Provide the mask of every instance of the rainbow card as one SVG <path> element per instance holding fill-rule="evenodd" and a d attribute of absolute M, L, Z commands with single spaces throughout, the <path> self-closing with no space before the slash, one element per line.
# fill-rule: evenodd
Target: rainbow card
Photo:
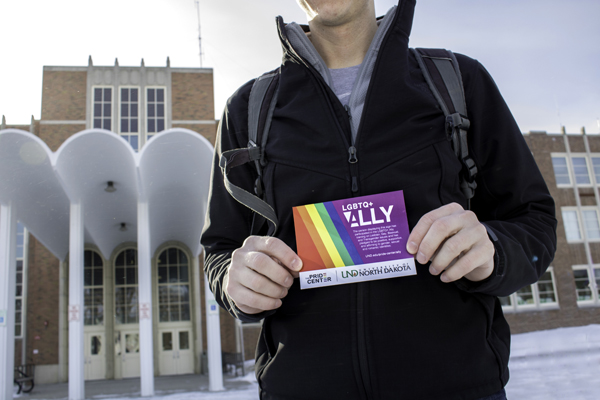
<path fill-rule="evenodd" d="M 294 207 L 293 211 L 298 255 L 303 261 L 304 266 L 300 274 L 301 289 L 311 288 L 390 278 L 416 274 L 414 257 L 406 251 L 406 245 L 409 234 L 409 230 L 404 199 L 402 191 L 386 193 Z"/>

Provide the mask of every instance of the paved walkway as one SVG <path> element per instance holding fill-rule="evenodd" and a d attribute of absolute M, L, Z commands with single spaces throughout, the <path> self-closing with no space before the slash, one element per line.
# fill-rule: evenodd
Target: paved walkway
<path fill-rule="evenodd" d="M 131 379 L 87 381 L 85 383 L 85 395 L 86 399 L 97 398 L 106 398 L 141 397 L 140 378 L 129 378 Z M 162 396 L 179 393 L 192 392 L 204 392 L 208 393 L 208 375 L 181 375 L 177 376 L 163 376 L 155 377 L 155 396 Z M 23 393 L 15 397 L 23 400 L 30 399 L 68 399 L 68 383 L 36 385 L 30 394 Z M 224 386 L 227 391 L 247 390 L 252 384 L 249 382 L 234 376 L 228 374 L 224 374 Z"/>

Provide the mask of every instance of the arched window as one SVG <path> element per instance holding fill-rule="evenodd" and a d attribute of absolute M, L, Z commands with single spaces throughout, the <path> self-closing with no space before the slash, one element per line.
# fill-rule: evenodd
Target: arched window
<path fill-rule="evenodd" d="M 115 261 L 115 322 L 118 324 L 133 324 L 138 323 L 138 276 L 137 253 L 136 249 L 126 249 L 119 254 Z"/>
<path fill-rule="evenodd" d="M 190 305 L 189 264 L 188 259 L 185 253 L 179 249 L 175 248 L 169 248 L 162 252 L 158 259 L 158 282 L 159 304 L 159 322 L 190 321 Z"/>
<path fill-rule="evenodd" d="M 104 316 L 103 301 L 103 262 L 101 256 L 94 251 L 86 250 L 84 253 L 84 325 L 102 325 Z"/>

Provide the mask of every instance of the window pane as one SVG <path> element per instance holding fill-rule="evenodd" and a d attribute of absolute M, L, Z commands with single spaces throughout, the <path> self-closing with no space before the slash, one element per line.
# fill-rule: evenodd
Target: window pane
<path fill-rule="evenodd" d="M 164 130 L 164 119 L 158 119 L 157 122 L 157 132 L 160 132 Z"/>
<path fill-rule="evenodd" d="M 184 321 L 190 321 L 190 315 L 189 304 L 185 303 L 186 304 L 181 304 L 181 320 Z"/>
<path fill-rule="evenodd" d="M 129 115 L 129 108 L 127 104 L 121 104 L 121 117 L 128 117 Z"/>
<path fill-rule="evenodd" d="M 585 184 L 589 184 L 591 183 L 589 175 L 586 161 L 585 157 L 572 157 L 573 169 L 576 183 L 580 185 Z"/>
<path fill-rule="evenodd" d="M 132 88 L 131 91 L 131 102 L 137 102 L 138 100 L 138 89 L 136 88 Z"/>
<path fill-rule="evenodd" d="M 600 239 L 600 226 L 598 220 L 598 213 L 594 210 L 583 210 L 582 213 L 587 236 L 588 240 Z"/>
<path fill-rule="evenodd" d="M 111 92 L 112 92 L 111 88 L 105 88 L 104 91 L 104 99 L 102 99 L 106 102 L 110 102 L 111 100 Z"/>
<path fill-rule="evenodd" d="M 93 273 L 93 282 L 94 286 L 102 286 L 103 284 L 103 269 L 101 268 L 94 268 Z"/>
<path fill-rule="evenodd" d="M 556 181 L 557 184 L 560 185 L 562 184 L 569 185 L 571 184 L 567 165 L 566 157 L 552 157 L 552 162 L 553 164 Z"/>
<path fill-rule="evenodd" d="M 169 287 L 167 286 L 159 286 L 159 304 L 168 304 L 169 300 Z"/>
<path fill-rule="evenodd" d="M 157 104 L 157 116 L 160 117 L 164 117 L 164 104 Z"/>
<path fill-rule="evenodd" d="M 186 350 L 190 349 L 189 344 L 189 332 L 187 331 L 180 331 L 179 334 L 179 349 L 182 350 Z"/>
<path fill-rule="evenodd" d="M 573 241 L 582 239 L 578 220 L 576 211 L 566 211 L 562 211 L 563 220 L 565 228 L 566 236 L 568 241 Z"/>
<path fill-rule="evenodd" d="M 167 275 L 167 268 L 165 267 L 159 267 L 158 270 L 158 282 L 159 284 L 166 283 L 168 282 Z"/>
<path fill-rule="evenodd" d="M 170 305 L 170 321 L 180 321 L 179 306 L 180 305 L 174 304 L 176 305 L 171 304 L 173 305 Z"/>
<path fill-rule="evenodd" d="M 534 304 L 534 300 L 531 286 L 526 286 L 525 288 L 521 289 L 516 293 L 517 299 L 517 305 L 527 305 Z"/>
<path fill-rule="evenodd" d="M 138 136 L 131 136 L 131 138 L 130 142 L 133 149 L 137 151 L 138 149 Z"/>
<path fill-rule="evenodd" d="M 136 268 L 132 268 L 130 267 L 126 269 L 126 281 L 128 285 L 135 284 L 137 283 L 135 273 L 136 275 Z"/>
<path fill-rule="evenodd" d="M 133 117 L 137 117 L 138 115 L 138 105 L 136 104 L 131 104 L 130 108 L 131 112 L 131 116 Z"/>
<path fill-rule="evenodd" d="M 100 119 L 94 119 L 94 124 L 93 128 L 101 129 L 102 127 L 102 120 Z"/>
<path fill-rule="evenodd" d="M 162 337 L 162 347 L 163 351 L 169 351 L 173 350 L 172 339 L 172 333 L 170 332 L 163 332 Z"/>
<path fill-rule="evenodd" d="M 187 266 L 184 266 L 180 267 L 180 282 L 188 282 L 188 268 Z"/>
<path fill-rule="evenodd" d="M 128 102 L 129 96 L 129 90 L 125 88 L 122 88 L 121 91 L 121 101 L 126 102 Z"/>
<path fill-rule="evenodd" d="M 102 117 L 102 104 L 100 103 L 95 103 L 94 106 L 94 116 L 97 117 Z"/>
<path fill-rule="evenodd" d="M 573 271 L 574 276 L 577 295 L 577 300 L 579 301 L 592 300 L 592 293 L 590 287 L 590 283 L 587 269 L 578 269 Z"/>
<path fill-rule="evenodd" d="M 153 89 L 148 89 L 147 92 L 147 100 L 151 102 L 154 102 L 155 100 L 155 90 Z"/>
<path fill-rule="evenodd" d="M 102 128 L 107 130 L 111 130 L 111 120 L 106 118 L 104 119 L 103 120 L 103 124 Z"/>
<path fill-rule="evenodd" d="M 139 353 L 139 334 L 126 334 L 125 336 L 125 340 L 126 342 L 125 347 L 126 353 Z"/>
<path fill-rule="evenodd" d="M 137 118 L 130 120 L 130 131 L 134 133 L 138 132 L 138 122 Z"/>
<path fill-rule="evenodd" d="M 153 119 L 149 119 L 148 122 L 148 132 L 156 132 L 155 125 L 155 120 Z"/>
<path fill-rule="evenodd" d="M 169 310 L 168 305 L 161 305 L 159 308 L 159 318 L 160 322 L 169 322 Z"/>
<path fill-rule="evenodd" d="M 103 107 L 103 116 L 106 117 L 110 117 L 111 115 L 111 104 L 109 103 L 105 103 Z"/>
<path fill-rule="evenodd" d="M 176 266 L 171 266 L 173 267 L 169 267 L 169 282 L 173 283 L 178 282 L 178 267 Z"/>
<path fill-rule="evenodd" d="M 124 285 L 125 283 L 125 268 L 116 268 L 115 273 L 115 281 L 117 285 Z"/>
<path fill-rule="evenodd" d="M 91 339 L 91 355 L 96 355 L 100 354 L 102 345 L 100 336 L 92 336 Z"/>
<path fill-rule="evenodd" d="M 95 102 L 99 102 L 102 101 L 102 89 L 98 88 L 97 87 L 94 91 L 94 100 Z"/>
<path fill-rule="evenodd" d="M 148 116 L 150 117 L 154 117 L 155 115 L 155 105 L 153 104 L 148 104 Z"/>
<path fill-rule="evenodd" d="M 156 89 L 157 95 L 157 101 L 160 102 L 164 102 L 164 89 Z"/>
<path fill-rule="evenodd" d="M 592 157 L 591 159 L 592 161 L 593 169 L 596 181 L 596 183 L 600 184 L 600 157 Z"/>

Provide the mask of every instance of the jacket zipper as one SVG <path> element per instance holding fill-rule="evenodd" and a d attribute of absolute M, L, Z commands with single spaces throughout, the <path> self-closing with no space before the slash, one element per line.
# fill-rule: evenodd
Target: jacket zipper
<path fill-rule="evenodd" d="M 369 283 L 357 283 L 357 308 L 356 312 L 357 326 L 358 360 L 360 375 L 363 384 L 363 388 L 367 398 L 372 398 L 374 394 L 371 385 L 368 363 L 366 344 L 366 330 L 364 314 L 364 299 L 367 294 L 365 285 Z M 330 100 L 327 91 L 327 85 L 318 71 L 314 67 L 299 56 L 292 55 L 293 58 L 300 58 L 299 61 L 305 64 L 316 80 L 321 88 L 323 94 L 327 103 L 330 107 L 330 112 L 333 117 L 345 143 L 348 148 L 350 170 L 351 174 L 351 188 L 353 196 L 357 196 L 359 191 L 358 176 L 358 163 L 357 150 L 355 146 L 355 141 L 352 135 L 352 126 L 350 125 L 350 135 L 348 139 L 345 131 L 341 125 L 339 119 L 335 117 L 334 106 Z M 344 107 L 348 116 L 348 123 L 352 124 L 352 116 L 349 108 Z"/>

